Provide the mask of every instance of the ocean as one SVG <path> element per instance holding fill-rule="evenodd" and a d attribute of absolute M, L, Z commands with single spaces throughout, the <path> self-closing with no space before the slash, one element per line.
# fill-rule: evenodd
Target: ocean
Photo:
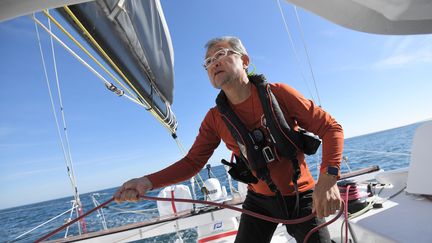
<path fill-rule="evenodd" d="M 411 125 L 346 139 L 345 138 L 344 159 L 352 170 L 359 169 L 378 164 L 383 170 L 390 170 L 405 167 L 409 165 L 412 140 L 415 130 L 421 123 Z M 69 212 L 24 236 L 17 239 L 17 237 L 52 218 L 70 209 L 72 197 L 67 197 L 48 201 L 0 210 L 0 242 L 31 242 L 59 227 L 69 218 Z M 111 204 L 103 210 L 108 228 L 141 221 L 158 216 L 157 212 L 147 210 L 156 207 L 156 202 L 142 201 L 138 203 Z M 93 194 L 100 204 L 109 199 L 117 188 L 112 188 L 84 194 L 80 196 L 85 212 L 95 207 L 92 198 Z M 101 215 L 95 212 L 86 218 L 87 230 L 91 232 L 102 230 Z M 313 175 L 316 177 L 321 155 L 320 151 L 315 155 L 309 156 L 307 160 Z M 228 180 L 223 166 L 213 166 L 212 173 L 228 188 Z M 174 242 L 177 238 L 175 233 L 138 241 L 136 242 Z M 179 232 L 185 242 L 196 242 L 197 235 L 194 229 Z M 76 226 L 72 226 L 69 230 L 69 235 L 77 235 L 78 231 Z M 206 168 L 199 173 L 204 180 L 208 178 L 208 172 Z M 64 231 L 50 238 L 54 239 L 64 237 Z M 343 172 L 348 172 L 348 166 L 343 162 L 341 167 Z M 150 191 L 149 196 L 157 196 L 159 190 Z M 195 188 L 199 198 L 203 198 L 199 188 Z M 234 180 L 234 186 L 238 186 Z"/>

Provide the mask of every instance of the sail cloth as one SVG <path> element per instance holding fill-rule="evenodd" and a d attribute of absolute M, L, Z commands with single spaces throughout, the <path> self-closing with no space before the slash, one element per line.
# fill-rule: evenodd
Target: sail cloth
<path fill-rule="evenodd" d="M 428 0 L 285 0 L 330 21 L 341 26 L 358 31 L 377 34 L 392 35 L 401 35 L 424 34 L 432 33 L 432 1 Z"/>
<path fill-rule="evenodd" d="M 71 10 L 98 43 L 124 74 L 138 93 L 137 97 L 143 97 L 147 102 L 174 132 L 177 126 L 176 119 L 170 107 L 173 101 L 173 83 L 174 75 L 173 71 L 174 59 L 173 50 L 170 36 L 159 0 L 144 1 L 138 0 L 99 0 L 97 1 L 68 6 Z M 60 8 L 60 12 L 74 27 L 79 28 L 65 11 Z M 83 33 L 78 29 L 78 33 Z"/>

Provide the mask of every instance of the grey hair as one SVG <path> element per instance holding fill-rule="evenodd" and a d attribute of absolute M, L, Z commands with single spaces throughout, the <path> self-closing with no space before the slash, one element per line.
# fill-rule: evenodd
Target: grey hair
<path fill-rule="evenodd" d="M 222 36 L 224 37 L 220 37 L 214 38 L 208 41 L 205 45 L 207 55 L 208 50 L 218 43 L 223 42 L 228 42 L 232 49 L 242 54 L 243 55 L 248 55 L 246 50 L 241 41 L 238 37 L 230 36 Z"/>

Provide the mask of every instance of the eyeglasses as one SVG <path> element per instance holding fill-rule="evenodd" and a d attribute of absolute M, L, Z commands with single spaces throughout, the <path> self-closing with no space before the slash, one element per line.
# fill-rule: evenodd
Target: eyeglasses
<path fill-rule="evenodd" d="M 219 50 L 215 53 L 214 53 L 212 57 L 206 58 L 203 65 L 206 71 L 214 62 L 215 62 L 223 58 L 229 54 L 230 53 L 239 54 L 237 55 L 242 55 L 242 54 L 236 51 L 226 48 Z"/>

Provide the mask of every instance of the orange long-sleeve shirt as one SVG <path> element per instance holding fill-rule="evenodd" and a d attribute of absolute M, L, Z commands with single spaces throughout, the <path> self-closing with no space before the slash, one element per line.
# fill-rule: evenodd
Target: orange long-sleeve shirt
<path fill-rule="evenodd" d="M 291 87 L 285 84 L 270 84 L 272 91 L 276 97 L 288 123 L 295 129 L 299 126 L 319 136 L 322 140 L 322 156 L 321 173 L 326 171 L 327 166 L 334 166 L 339 168 L 343 149 L 343 129 L 330 115 Z M 148 175 L 149 179 L 152 183 L 154 188 L 159 188 L 180 182 L 190 178 L 199 172 L 204 166 L 223 139 L 228 149 L 239 155 L 239 148 L 222 119 L 216 107 L 212 107 L 207 113 L 202 123 L 195 141 L 188 153 L 185 157 L 168 167 L 158 172 Z M 234 105 L 230 104 L 233 110 L 249 130 L 262 126 L 261 124 L 263 113 L 256 86 L 251 85 L 251 95 L 242 103 Z M 293 173 L 291 162 L 279 156 L 280 160 L 276 160 L 268 164 L 272 179 L 283 195 L 292 195 L 294 190 L 291 178 Z M 314 187 L 314 180 L 310 173 L 303 153 L 298 153 L 298 159 L 302 175 L 298 181 L 299 191 L 303 192 Z M 249 189 L 264 195 L 275 195 L 269 189 L 266 183 L 260 180 L 257 184 L 249 184 Z"/>

